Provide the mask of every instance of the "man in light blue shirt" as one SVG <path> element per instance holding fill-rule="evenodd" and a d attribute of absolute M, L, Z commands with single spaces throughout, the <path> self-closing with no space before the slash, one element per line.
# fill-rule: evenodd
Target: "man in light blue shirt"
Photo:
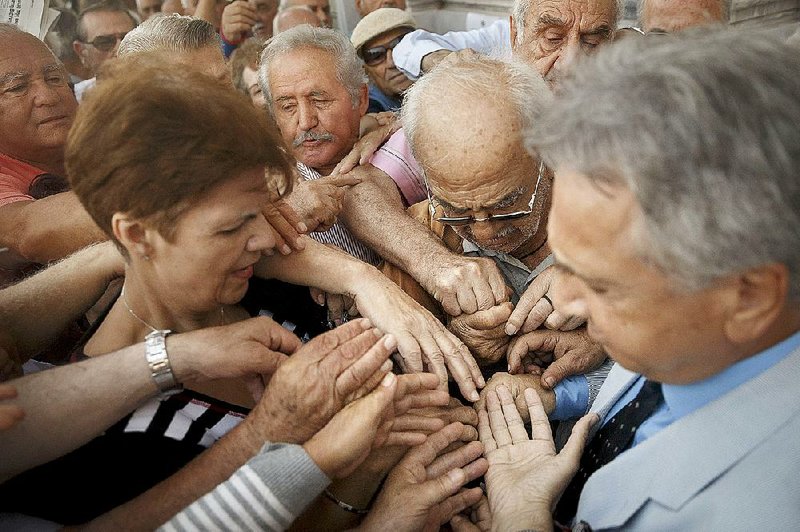
<path fill-rule="evenodd" d="M 553 202 L 548 225 L 549 241 L 562 276 L 554 303 L 566 312 L 587 317 L 589 334 L 604 347 L 616 363 L 591 407 L 600 420 L 592 431 L 575 477 L 576 461 L 545 453 L 502 464 L 489 453 L 488 489 L 495 523 L 512 523 L 519 529 L 543 526 L 534 516 L 555 506 L 558 518 L 574 515 L 573 528 L 600 530 L 733 530 L 794 529 L 800 521 L 800 312 L 800 129 L 800 77 L 800 57 L 775 34 L 723 31 L 673 39 L 627 41 L 602 52 L 568 81 L 530 140 L 555 171 Z M 542 476 L 543 460 L 554 460 L 570 484 Z M 526 485 L 518 485 L 519 472 L 528 462 L 537 464 L 525 473 Z M 577 494 L 576 511 L 567 512 L 569 494 Z M 492 492 L 515 495 L 493 502 Z M 503 486 L 512 477 L 518 484 Z"/>

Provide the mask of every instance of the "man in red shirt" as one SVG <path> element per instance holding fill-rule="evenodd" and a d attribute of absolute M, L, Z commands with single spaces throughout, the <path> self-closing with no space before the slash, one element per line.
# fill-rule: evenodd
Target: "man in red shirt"
<path fill-rule="evenodd" d="M 40 40 L 10 25 L 0 23 L 0 249 L 7 248 L 0 256 L 0 282 L 11 280 L 9 271 L 14 272 L 32 263 L 43 263 L 60 258 L 88 244 L 105 238 L 68 188 L 63 162 L 65 142 L 78 105 L 68 85 L 68 75 L 63 66 Z"/>

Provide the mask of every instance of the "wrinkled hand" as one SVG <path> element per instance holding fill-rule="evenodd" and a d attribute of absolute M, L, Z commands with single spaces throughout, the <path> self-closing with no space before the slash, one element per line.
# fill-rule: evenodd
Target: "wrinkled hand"
<path fill-rule="evenodd" d="M 17 398 L 17 390 L 12 385 L 6 384 L 0 384 L 0 432 L 11 428 L 21 421 L 25 416 L 24 410 L 19 406 L 8 401 Z"/>
<path fill-rule="evenodd" d="M 262 398 L 245 421 L 258 439 L 296 443 L 305 442 L 329 422 L 331 418 L 349 402 L 370 392 L 391 368 L 389 357 L 397 345 L 392 336 L 384 336 L 370 325 L 368 320 L 358 319 L 319 336 L 304 345 L 280 365 L 267 386 Z"/>
<path fill-rule="evenodd" d="M 356 167 L 367 163 L 374 154 L 401 126 L 401 122 L 394 113 L 379 113 L 374 115 L 367 115 L 374 117 L 378 126 L 365 132 L 346 156 L 337 164 L 331 175 L 346 174 Z"/>
<path fill-rule="evenodd" d="M 394 531 L 436 531 L 454 515 L 477 503 L 482 495 L 480 488 L 462 489 L 463 485 L 485 473 L 487 464 L 481 456 L 483 449 L 480 443 L 473 442 L 449 452 L 444 452 L 451 444 L 457 441 L 464 428 L 458 423 L 453 423 L 432 435 L 422 444 L 410 450 L 388 476 L 372 510 L 360 526 L 360 530 L 385 530 L 389 522 Z"/>
<path fill-rule="evenodd" d="M 388 438 L 394 416 L 393 401 L 397 386 L 397 377 L 392 373 L 388 373 L 383 378 L 380 385 L 367 395 L 345 406 L 343 410 L 336 414 L 327 425 L 304 444 L 305 450 L 323 472 L 331 479 L 345 477 L 354 471 L 368 455 L 371 449 L 382 445 Z"/>
<path fill-rule="evenodd" d="M 593 341 L 589 336 L 585 328 L 572 331 L 553 331 L 545 329 L 536 330 L 513 339 L 508 349 L 509 372 L 514 373 L 524 371 L 537 374 L 541 371 L 541 383 L 547 388 L 551 388 L 568 376 L 583 374 L 596 369 L 606 360 L 607 356 L 601 345 Z"/>
<path fill-rule="evenodd" d="M 449 315 L 457 316 L 463 313 L 472 314 L 480 310 L 485 310 L 509 300 L 504 278 L 493 261 L 488 258 L 474 258 L 451 254 L 437 256 L 429 269 L 429 275 L 421 281 L 422 286 L 440 303 Z"/>
<path fill-rule="evenodd" d="M 291 206 L 283 199 L 277 199 L 266 204 L 262 211 L 267 221 L 273 229 L 276 241 L 276 247 L 282 255 L 288 255 L 293 250 L 300 251 L 306 247 L 300 235 L 308 231 L 307 226 L 300 219 Z"/>
<path fill-rule="evenodd" d="M 360 183 L 362 179 L 355 175 L 340 176 L 332 175 L 313 180 L 300 180 L 285 200 L 297 214 L 309 231 L 322 232 L 327 230 L 336 222 L 336 218 L 341 210 L 343 197 L 350 186 Z"/>
<path fill-rule="evenodd" d="M 446 390 L 448 379 L 448 370 L 458 385 L 464 397 L 473 401 L 478 399 L 477 388 L 483 387 L 485 383 L 478 366 L 468 349 L 429 312 L 421 306 L 385 276 L 379 274 L 365 279 L 358 285 L 358 291 L 355 295 L 356 306 L 360 314 L 370 319 L 378 327 L 396 337 L 400 356 L 400 365 L 405 373 L 421 372 L 425 369 L 439 376 L 442 388 Z"/>
<path fill-rule="evenodd" d="M 553 305 L 554 293 L 557 289 L 559 276 L 554 266 L 550 266 L 537 275 L 521 297 L 514 310 L 508 320 L 505 332 L 509 335 L 513 335 L 520 331 L 525 334 L 539 328 L 542 324 L 549 329 L 566 331 L 574 329 L 586 322 L 584 317 L 565 314 L 557 310 Z"/>
<path fill-rule="evenodd" d="M 539 396 L 546 414 L 550 415 L 555 407 L 555 392 L 541 386 L 539 375 L 526 374 L 512 375 L 508 373 L 498 372 L 491 377 L 486 386 L 481 392 L 481 398 L 474 406 L 477 412 L 485 408 L 487 396 L 491 393 L 497 393 L 497 389 L 501 386 L 505 387 L 509 392 L 516 405 L 518 412 L 525 423 L 529 421 L 529 412 L 527 402 L 524 396 L 524 389 L 533 389 Z"/>
<path fill-rule="evenodd" d="M 486 310 L 480 310 L 471 314 L 462 314 L 449 320 L 448 329 L 456 335 L 470 350 L 479 364 L 484 365 L 495 363 L 505 356 L 510 340 L 509 336 L 505 333 L 505 324 L 512 310 L 511 302 L 505 302 Z"/>
<path fill-rule="evenodd" d="M 410 445 L 417 445 L 424 442 L 424 437 L 434 433 L 453 423 L 462 423 L 462 433 L 447 451 L 478 439 L 477 427 L 478 419 L 476 411 L 470 406 L 464 406 L 456 399 L 451 397 L 444 391 L 438 389 L 437 393 L 443 394 L 444 400 L 436 404 L 431 403 L 423 405 L 417 400 L 415 408 L 404 411 L 398 409 L 399 415 L 394 419 L 393 431 L 404 431 L 408 434 L 422 435 L 422 439 L 414 442 L 407 441 L 396 445 L 388 445 L 380 449 L 376 449 L 367 460 L 367 468 L 377 474 L 384 474 L 395 465 L 404 455 Z M 401 376 L 403 378 L 428 374 L 410 374 Z"/>
<path fill-rule="evenodd" d="M 284 360 L 299 349 L 302 344 L 298 338 L 286 329 L 267 317 L 256 317 L 232 324 L 219 327 L 208 328 L 167 337 L 167 346 L 173 371 L 181 383 L 188 384 L 194 382 L 204 382 L 216 379 L 254 376 L 258 375 L 267 376 L 272 375 Z"/>
<path fill-rule="evenodd" d="M 451 519 L 450 524 L 453 532 L 490 532 L 492 525 L 491 512 L 489 506 L 488 500 L 484 495 L 480 501 L 471 508 L 461 514 L 457 514 Z"/>
<path fill-rule="evenodd" d="M 222 33 L 230 42 L 236 43 L 244 39 L 250 32 L 257 21 L 255 8 L 246 0 L 235 0 L 224 8 L 221 19 Z"/>
<path fill-rule="evenodd" d="M 531 422 L 531 437 L 529 438 L 510 393 L 505 387 L 499 386 L 496 391 L 488 394 L 486 404 L 487 408 L 480 411 L 479 430 L 489 467 L 485 477 L 488 497 L 494 528 L 500 530 L 513 529 L 550 529 L 552 525 L 552 509 L 577 469 L 589 430 L 597 420 L 596 414 L 588 414 L 577 422 L 568 441 L 560 453 L 556 453 L 549 422 L 536 392 L 527 389 L 524 394 Z"/>

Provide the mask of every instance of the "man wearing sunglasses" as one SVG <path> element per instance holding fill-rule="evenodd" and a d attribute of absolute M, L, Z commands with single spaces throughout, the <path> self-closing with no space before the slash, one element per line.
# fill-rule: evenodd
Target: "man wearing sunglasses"
<path fill-rule="evenodd" d="M 77 37 L 73 45 L 76 52 L 92 75 L 96 75 L 101 65 L 107 60 L 115 55 L 118 46 L 123 37 L 137 25 L 135 20 L 123 5 L 113 2 L 105 2 L 93 5 L 81 12 L 78 18 Z"/>
<path fill-rule="evenodd" d="M 402 93 L 410 87 L 412 83 L 394 64 L 392 57 L 392 50 L 406 34 L 417 28 L 416 21 L 404 10 L 393 8 L 380 8 L 365 16 L 354 28 L 351 40 L 356 51 L 365 63 L 365 69 L 370 79 L 368 112 L 397 111 L 402 104 Z"/>

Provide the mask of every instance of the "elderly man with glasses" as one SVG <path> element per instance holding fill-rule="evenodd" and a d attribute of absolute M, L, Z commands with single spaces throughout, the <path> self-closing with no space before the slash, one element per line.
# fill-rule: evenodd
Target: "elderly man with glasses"
<path fill-rule="evenodd" d="M 416 22 L 410 14 L 400 9 L 392 8 L 380 8 L 366 15 L 354 28 L 351 40 L 357 53 L 364 62 L 366 71 L 370 79 L 368 112 L 396 111 L 402 106 L 402 93 L 409 88 L 413 82 L 395 66 L 392 57 L 392 50 L 401 41 L 404 36 L 417 28 Z"/>
<path fill-rule="evenodd" d="M 503 274 L 511 301 L 469 314 L 449 317 L 429 294 L 396 267 L 386 264 L 383 271 L 407 292 L 448 323 L 448 328 L 468 346 L 486 373 L 496 373 L 485 390 L 490 390 L 502 383 L 516 390 L 531 386 L 540 391 L 548 411 L 558 420 L 585 411 L 602 383 L 606 370 L 566 378 L 561 384 L 542 387 L 539 374 L 509 375 L 498 371 L 522 369 L 522 361 L 542 363 L 571 351 L 595 363 L 587 365 L 592 368 L 606 358 L 600 347 L 588 339 L 578 320 L 567 319 L 560 325 L 565 331 L 535 330 L 511 337 L 505 329 L 512 310 L 531 282 L 550 282 L 552 258 L 547 239 L 547 216 L 550 205 L 552 176 L 543 163 L 526 150 L 523 138 L 536 127 L 539 114 L 551 104 L 551 93 L 540 76 L 528 66 L 476 56 L 444 64 L 416 82 L 407 94 L 402 114 L 405 134 L 420 165 L 429 200 L 411 207 L 408 211 L 440 237 L 447 247 L 466 256 L 491 258 Z M 451 103 L 446 114 L 437 112 L 439 95 L 448 93 Z M 546 356 L 528 355 L 529 352 L 550 352 Z"/>

